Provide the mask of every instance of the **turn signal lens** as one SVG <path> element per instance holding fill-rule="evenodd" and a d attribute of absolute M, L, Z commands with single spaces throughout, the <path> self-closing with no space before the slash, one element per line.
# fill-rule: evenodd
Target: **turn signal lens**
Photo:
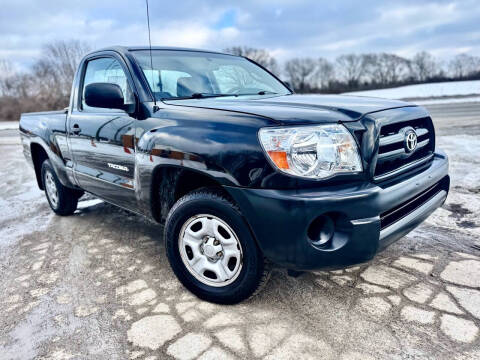
<path fill-rule="evenodd" d="M 328 177 L 338 173 L 357 173 L 363 170 L 356 143 L 349 131 L 344 126 L 337 124 L 327 125 L 292 127 L 264 128 L 259 131 L 260 142 L 272 163 L 282 172 L 301 177 L 318 179 Z"/>
<path fill-rule="evenodd" d="M 287 159 L 287 154 L 286 152 L 274 151 L 268 151 L 268 153 L 271 159 L 279 169 L 289 169 L 289 167 Z"/>

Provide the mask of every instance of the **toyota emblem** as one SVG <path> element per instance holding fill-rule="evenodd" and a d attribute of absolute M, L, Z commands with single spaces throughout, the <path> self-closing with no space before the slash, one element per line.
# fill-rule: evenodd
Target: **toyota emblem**
<path fill-rule="evenodd" d="M 406 152 L 408 153 L 412 152 L 416 149 L 417 145 L 417 135 L 415 131 L 416 130 L 411 129 L 405 132 L 405 138 L 404 143 Z"/>

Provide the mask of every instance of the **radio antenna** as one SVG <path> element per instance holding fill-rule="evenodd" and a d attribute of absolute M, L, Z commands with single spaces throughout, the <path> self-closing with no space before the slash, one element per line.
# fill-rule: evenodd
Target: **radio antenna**
<path fill-rule="evenodd" d="M 156 108 L 156 101 L 154 85 L 153 63 L 152 51 L 151 40 L 151 34 L 149 16 L 149 5 L 148 0 L 144 0 L 146 1 L 146 5 L 147 23 L 148 28 L 149 48 L 150 61 L 151 69 L 151 73 L 152 89 L 152 93 L 154 101 L 154 105 Z"/>

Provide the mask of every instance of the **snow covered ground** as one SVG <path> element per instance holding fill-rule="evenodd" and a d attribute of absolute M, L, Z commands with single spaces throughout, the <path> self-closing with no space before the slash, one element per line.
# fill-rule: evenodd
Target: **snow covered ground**
<path fill-rule="evenodd" d="M 427 105 L 446 104 L 467 103 L 476 103 L 480 102 L 480 96 L 469 96 L 467 97 L 449 98 L 444 98 L 430 99 L 424 100 L 420 98 L 419 100 L 414 99 L 416 100 L 411 101 L 418 105 Z"/>
<path fill-rule="evenodd" d="M 470 97 L 463 99 L 464 102 L 471 101 L 475 101 L 470 99 L 475 99 L 480 102 L 480 80 L 473 81 L 467 81 L 445 82 L 411 85 L 394 88 L 352 92 L 344 93 L 350 95 L 368 96 L 395 99 L 410 99 L 433 98 L 473 95 Z M 452 102 L 452 99 L 445 99 L 445 101 Z M 438 101 L 444 101 L 444 99 L 439 99 Z M 461 99 L 456 100 L 460 101 Z"/>
<path fill-rule="evenodd" d="M 17 121 L 0 121 L 0 130 L 15 130 L 19 128 L 19 122 Z"/>

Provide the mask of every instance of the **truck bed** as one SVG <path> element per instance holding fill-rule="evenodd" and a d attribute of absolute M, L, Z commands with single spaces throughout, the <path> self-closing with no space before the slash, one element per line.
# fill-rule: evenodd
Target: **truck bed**
<path fill-rule="evenodd" d="M 68 148 L 66 140 L 66 128 L 67 110 L 24 113 L 21 116 L 19 125 L 20 137 L 22 141 L 23 149 L 26 158 L 32 160 L 31 145 L 32 142 L 42 146 L 54 164 L 58 173 L 62 174 L 60 167 L 63 167 L 65 162 L 65 155 L 68 155 Z M 40 185 L 40 178 L 36 177 Z"/>
<path fill-rule="evenodd" d="M 67 109 L 63 109 L 65 110 L 22 113 L 21 115 L 19 127 L 21 132 L 27 133 L 33 135 L 39 136 L 42 138 L 46 131 L 59 130 L 65 133 Z"/>

